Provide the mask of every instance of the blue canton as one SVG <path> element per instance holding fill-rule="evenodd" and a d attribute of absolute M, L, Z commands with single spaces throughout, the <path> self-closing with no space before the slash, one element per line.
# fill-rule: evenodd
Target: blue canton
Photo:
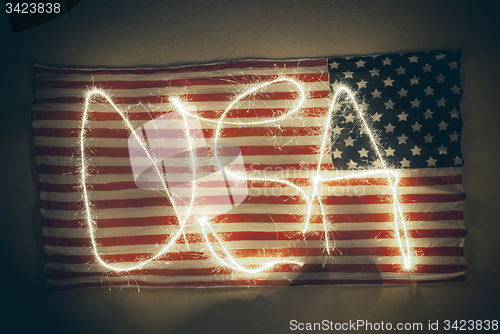
<path fill-rule="evenodd" d="M 463 161 L 460 148 L 460 138 L 462 126 L 460 114 L 460 99 L 462 93 L 459 80 L 460 52 L 444 51 L 433 51 L 373 56 L 333 58 L 328 60 L 331 87 L 334 92 L 339 83 L 345 85 L 357 93 L 356 98 L 364 110 L 364 117 L 371 127 L 371 131 L 377 135 L 382 155 L 390 168 L 418 168 L 462 166 Z M 338 169 L 357 169 L 369 167 L 380 167 L 380 162 L 367 134 L 364 130 L 354 108 L 346 103 L 342 111 L 335 114 L 332 121 L 332 143 L 331 150 L 334 167 Z"/>

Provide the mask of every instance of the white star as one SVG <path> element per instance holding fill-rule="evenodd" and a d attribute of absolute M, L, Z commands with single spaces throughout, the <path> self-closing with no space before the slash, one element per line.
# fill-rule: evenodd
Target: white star
<path fill-rule="evenodd" d="M 374 99 L 375 98 L 380 98 L 381 96 L 381 92 L 376 89 L 371 93 Z"/>
<path fill-rule="evenodd" d="M 444 120 L 442 120 L 442 121 L 439 125 L 438 123 L 439 129 L 439 131 L 446 131 L 446 129 L 449 124 L 444 122 Z"/>
<path fill-rule="evenodd" d="M 444 76 L 441 72 L 438 77 L 436 77 L 438 83 L 442 83 L 440 82 L 444 83 L 445 81 L 446 76 Z"/>
<path fill-rule="evenodd" d="M 358 65 L 357 66 L 357 68 L 362 67 L 364 67 L 364 65 L 366 62 L 367 61 L 360 60 L 354 64 Z"/>
<path fill-rule="evenodd" d="M 391 59 L 387 57 L 383 60 L 383 65 L 391 65 L 392 59 Z"/>
<path fill-rule="evenodd" d="M 336 100 L 332 107 L 334 109 L 332 110 L 338 111 L 336 110 L 341 110 L 342 106 L 342 104 L 341 104 L 337 101 Z M 335 88 L 332 84 L 332 89 L 335 90 L 336 88 L 336 86 Z"/>
<path fill-rule="evenodd" d="M 402 121 L 406 121 L 407 119 L 408 114 L 407 114 L 403 111 L 401 114 L 397 115 L 399 119 L 400 123 Z"/>
<path fill-rule="evenodd" d="M 372 77 L 375 76 L 379 76 L 379 74 L 380 70 L 373 68 L 373 69 L 368 72 L 370 72 Z"/>
<path fill-rule="evenodd" d="M 376 168 L 383 168 L 384 166 L 384 165 L 380 159 L 377 159 L 374 163 L 373 161 L 373 166 Z"/>
<path fill-rule="evenodd" d="M 420 78 L 417 78 L 414 74 L 413 78 L 410 79 L 411 85 L 418 85 L 418 80 L 419 82 Z"/>
<path fill-rule="evenodd" d="M 457 109 L 455 107 L 453 110 L 449 112 L 451 116 L 451 118 L 459 118 L 459 111 L 455 110 Z"/>
<path fill-rule="evenodd" d="M 460 135 L 455 131 L 452 135 L 449 135 L 451 142 L 456 141 L 458 142 L 458 139 Z"/>
<path fill-rule="evenodd" d="M 420 155 L 420 153 L 421 149 L 416 146 L 412 149 L 409 150 L 411 150 L 413 155 Z"/>
<path fill-rule="evenodd" d="M 354 139 L 350 137 L 349 138 L 344 140 L 346 144 L 346 146 L 354 146 L 353 143 L 354 143 Z"/>
<path fill-rule="evenodd" d="M 407 95 L 408 91 L 403 88 L 401 88 L 401 89 L 398 93 L 400 97 L 406 96 L 407 98 Z"/>
<path fill-rule="evenodd" d="M 431 156 L 428 160 L 425 161 L 428 163 L 428 167 L 432 166 L 436 166 L 436 164 L 437 160 L 432 158 Z"/>
<path fill-rule="evenodd" d="M 390 86 L 392 86 L 392 83 L 395 81 L 393 80 L 389 77 L 385 80 L 383 80 L 383 81 L 385 85 L 385 87 Z"/>
<path fill-rule="evenodd" d="M 408 137 L 403 134 L 399 137 L 397 137 L 397 138 L 399 142 L 398 144 L 405 144 L 408 142 L 406 142 L 408 138 Z"/>
<path fill-rule="evenodd" d="M 334 68 L 338 69 L 339 63 L 338 63 L 334 61 L 335 62 L 330 63 L 329 65 L 331 69 L 335 69 Z"/>
<path fill-rule="evenodd" d="M 337 158 L 341 158 L 342 156 L 342 152 L 337 148 L 335 152 L 332 152 L 333 155 L 335 159 Z"/>
<path fill-rule="evenodd" d="M 378 114 L 378 112 L 375 113 L 375 114 L 370 117 L 372 117 L 372 121 L 375 122 L 379 122 L 382 115 Z"/>
<path fill-rule="evenodd" d="M 353 73 L 355 72 L 347 71 L 345 72 L 343 72 L 343 73 L 346 79 L 347 78 L 353 78 Z"/>
<path fill-rule="evenodd" d="M 387 126 L 383 126 L 385 127 L 387 133 L 390 132 L 394 132 L 395 125 L 394 127 L 390 122 Z"/>
<path fill-rule="evenodd" d="M 428 135 L 424 137 L 425 141 L 425 143 L 429 143 L 428 142 L 432 143 L 434 136 L 433 136 L 429 133 Z"/>
<path fill-rule="evenodd" d="M 349 163 L 347 163 L 347 164 L 349 168 L 349 169 L 353 169 L 357 167 L 357 163 L 355 162 L 351 159 Z"/>
<path fill-rule="evenodd" d="M 443 96 L 441 99 L 437 101 L 438 105 L 438 107 L 443 106 L 445 106 L 445 104 L 447 101 Z"/>
<path fill-rule="evenodd" d="M 456 85 L 453 86 L 455 87 L 449 88 L 452 90 L 453 94 L 460 94 L 461 88 Z"/>
<path fill-rule="evenodd" d="M 439 154 L 447 154 L 447 148 L 442 145 L 438 148 Z"/>
<path fill-rule="evenodd" d="M 431 119 L 433 118 L 432 114 L 435 113 L 429 110 L 431 109 L 429 109 L 424 113 L 425 119 L 431 118 Z"/>
<path fill-rule="evenodd" d="M 336 127 L 331 129 L 331 131 L 334 133 L 332 134 L 339 135 L 340 135 L 343 128 L 342 128 L 337 125 L 336 126 Z"/>
<path fill-rule="evenodd" d="M 357 106 L 359 106 L 361 110 L 367 110 L 369 105 L 369 104 L 364 101 L 363 101 Z"/>
<path fill-rule="evenodd" d="M 424 73 L 427 72 L 431 72 L 432 65 L 430 65 L 427 63 L 426 65 L 422 67 L 424 69 Z"/>
<path fill-rule="evenodd" d="M 402 162 L 401 160 L 400 162 L 403 168 L 407 168 L 410 167 L 410 161 L 406 160 L 406 158 L 403 158 Z"/>
<path fill-rule="evenodd" d="M 453 62 L 449 63 L 450 69 L 451 70 L 458 69 L 458 62 L 457 64 L 454 60 Z"/>
<path fill-rule="evenodd" d="M 345 121 L 346 123 L 353 122 L 354 118 L 355 117 L 351 114 L 349 114 L 345 116 Z"/>
<path fill-rule="evenodd" d="M 366 86 L 367 82 L 362 79 L 362 80 L 357 83 L 358 87 L 358 89 L 365 88 L 366 88 Z"/>
<path fill-rule="evenodd" d="M 418 108 L 420 103 L 421 103 L 420 99 L 419 101 L 418 98 L 414 98 L 416 99 L 412 101 L 411 100 L 412 108 Z"/>
<path fill-rule="evenodd" d="M 462 159 L 457 156 L 457 157 L 452 160 L 455 162 L 455 165 L 461 165 L 463 161 L 463 159 Z"/>
<path fill-rule="evenodd" d="M 445 58 L 445 54 L 441 53 L 438 55 L 436 55 L 436 60 L 444 59 Z"/>
<path fill-rule="evenodd" d="M 370 151 L 368 151 L 363 148 L 357 152 L 360 154 L 360 157 L 368 157 L 368 152 Z"/>
<path fill-rule="evenodd" d="M 401 66 L 397 69 L 396 70 L 399 76 L 400 75 L 404 75 L 406 70 L 406 68 L 404 68 Z"/>
<path fill-rule="evenodd" d="M 418 57 L 414 55 L 413 56 L 409 58 L 411 64 L 411 62 L 416 62 L 417 62 L 417 61 L 419 57 Z"/>
<path fill-rule="evenodd" d="M 425 94 L 426 92 L 426 96 L 430 95 L 434 95 L 434 90 L 436 89 L 434 89 L 429 86 L 425 89 L 424 90 Z"/>
<path fill-rule="evenodd" d="M 385 150 L 387 156 L 394 156 L 394 154 L 395 150 L 390 147 L 389 148 Z"/>
<path fill-rule="evenodd" d="M 420 131 L 420 130 L 422 126 L 422 125 L 417 122 L 416 121 L 414 125 L 411 125 L 413 129 L 413 132 Z"/>
<path fill-rule="evenodd" d="M 393 109 L 393 106 L 396 104 L 392 102 L 392 99 L 391 99 L 386 103 L 384 103 L 386 107 L 386 109 Z"/>

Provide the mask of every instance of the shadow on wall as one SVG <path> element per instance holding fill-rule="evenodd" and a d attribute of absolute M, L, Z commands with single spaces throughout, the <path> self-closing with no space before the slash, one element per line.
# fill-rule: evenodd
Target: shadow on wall
<path fill-rule="evenodd" d="M 253 288 L 228 289 L 223 288 L 221 293 L 229 293 L 230 297 L 226 301 L 194 313 L 180 320 L 172 330 L 173 333 L 199 333 L 203 332 L 246 333 L 285 333 L 296 327 L 291 325 L 292 319 L 298 323 L 330 321 L 353 318 L 353 314 L 360 313 L 360 309 L 354 310 L 355 306 L 364 305 L 363 314 L 369 315 L 371 309 L 375 307 L 381 295 L 383 287 L 379 285 L 368 288 L 357 286 L 346 287 L 338 286 L 331 286 L 327 288 L 318 286 L 257 287 L 255 298 L 248 298 L 248 290 Z M 353 296 L 357 296 L 356 301 L 352 300 Z"/>

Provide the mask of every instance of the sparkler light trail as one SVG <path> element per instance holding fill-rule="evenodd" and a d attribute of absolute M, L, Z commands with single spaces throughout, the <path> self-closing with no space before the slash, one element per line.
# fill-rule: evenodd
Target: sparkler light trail
<path fill-rule="evenodd" d="M 221 149 L 221 132 L 225 124 L 245 126 L 274 123 L 297 115 L 307 98 L 304 89 L 299 81 L 289 78 L 277 78 L 277 79 L 257 85 L 236 97 L 223 112 L 218 120 L 204 118 L 192 113 L 186 103 L 177 97 L 170 97 L 170 102 L 182 117 L 184 126 L 184 137 L 188 145 L 191 176 L 190 182 L 191 194 L 185 213 L 181 215 L 179 205 L 166 183 L 162 170 L 161 161 L 153 154 L 145 141 L 135 130 L 123 111 L 118 108 L 103 90 L 95 89 L 86 93 L 85 106 L 80 134 L 81 183 L 86 220 L 94 254 L 98 262 L 108 270 L 119 272 L 132 270 L 141 268 L 168 252 L 183 234 L 186 223 L 194 218 L 192 210 L 195 205 L 196 191 L 201 187 L 196 176 L 197 165 L 193 141 L 190 135 L 189 119 L 196 119 L 216 124 L 212 154 L 215 165 L 220 167 L 221 172 L 234 180 L 245 181 L 261 181 L 278 183 L 294 189 L 303 200 L 305 216 L 302 233 L 306 233 L 309 229 L 314 206 L 318 206 L 321 213 L 326 251 L 330 255 L 333 248 L 330 244 L 328 222 L 320 190 L 323 183 L 334 181 L 379 176 L 386 177 L 392 197 L 394 235 L 403 258 L 404 268 L 408 270 L 413 267 L 412 250 L 397 192 L 400 177 L 398 172 L 389 169 L 385 163 L 375 136 L 372 132 L 352 92 L 346 86 L 341 86 L 335 91 L 325 120 L 322 140 L 319 153 L 320 157 L 315 173 L 311 178 L 312 189 L 308 193 L 293 183 L 286 180 L 277 178 L 251 177 L 224 167 L 220 159 Z M 94 96 L 103 97 L 120 116 L 149 163 L 160 182 L 160 188 L 171 203 L 178 221 L 178 229 L 169 238 L 159 252 L 147 259 L 128 266 L 106 262 L 101 257 L 96 237 L 96 227 L 93 219 L 92 206 L 87 187 L 88 164 L 85 156 L 86 142 L 85 134 L 90 111 L 89 107 Z M 382 165 L 382 169 L 363 171 L 353 171 L 350 175 L 332 176 L 333 171 L 320 170 L 324 152 L 326 152 L 333 114 L 338 110 L 338 101 L 341 95 L 346 95 L 356 110 L 362 129 L 369 136 L 372 147 Z M 298 94 L 295 105 L 287 112 L 277 117 L 261 120 L 246 122 L 229 120 L 227 116 L 236 104 L 262 89 L 277 83 L 288 83 L 297 87 Z M 253 274 L 268 270 L 279 264 L 303 265 L 303 263 L 287 258 L 271 257 L 264 260 L 260 266 L 250 268 L 242 266 L 231 255 L 230 251 L 224 246 L 224 242 L 212 228 L 210 221 L 221 213 L 214 213 L 197 218 L 197 223 L 202 232 L 208 250 L 221 265 L 248 274 Z M 221 251 L 217 251 L 212 244 L 214 239 Z M 209 235 L 214 236 L 211 241 Z"/>

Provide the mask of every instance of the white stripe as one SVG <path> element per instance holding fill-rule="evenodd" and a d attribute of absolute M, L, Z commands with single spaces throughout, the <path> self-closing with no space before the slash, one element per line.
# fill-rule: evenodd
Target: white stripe
<path fill-rule="evenodd" d="M 320 189 L 322 196 L 347 196 L 351 197 L 381 195 L 388 195 L 392 196 L 392 189 L 388 186 L 329 186 L 323 185 Z M 166 194 L 156 191 L 137 188 L 122 190 L 113 190 L 101 191 L 89 190 L 88 195 L 93 201 L 123 199 L 154 198 L 165 198 Z M 422 195 L 431 194 L 435 195 L 440 194 L 461 194 L 462 190 L 460 185 L 439 185 L 441 186 L 418 187 L 398 187 L 397 191 L 397 195 L 407 195 L 418 194 Z M 301 194 L 294 188 L 285 186 L 277 188 L 269 187 L 256 187 L 248 188 L 248 196 L 296 196 Z M 75 202 L 80 201 L 82 196 L 81 192 L 77 189 L 73 192 L 64 192 L 42 191 L 40 199 L 63 202 Z M 220 187 L 199 188 L 198 192 L 208 188 L 211 193 L 203 196 L 209 196 L 226 195 L 227 190 L 221 190 Z M 185 188 L 176 188 L 176 194 L 180 196 L 187 197 L 191 197 L 191 187 L 186 186 Z M 312 187 L 308 186 L 300 186 L 301 190 L 310 195 L 312 192 Z M 89 180 L 87 184 L 93 184 Z"/>
<path fill-rule="evenodd" d="M 100 219 L 135 218 L 165 216 L 172 215 L 172 208 L 163 206 L 159 207 L 151 206 L 152 207 L 129 208 L 115 208 L 94 210 L 94 215 Z M 288 214 L 305 215 L 307 211 L 306 205 L 274 204 L 241 204 L 229 212 L 229 214 L 250 214 L 254 213 L 265 214 Z M 393 204 L 378 204 L 368 205 L 364 204 L 356 205 L 353 204 L 349 205 L 324 205 L 323 207 L 326 214 L 356 214 L 393 213 Z M 408 203 L 402 204 L 402 209 L 404 213 L 421 212 L 433 212 L 463 210 L 464 202 L 458 202 L 428 203 Z M 84 219 L 86 215 L 84 211 L 48 210 L 42 209 L 42 215 L 47 218 L 64 219 Z M 225 206 L 217 205 L 205 206 L 212 212 L 225 212 Z M 204 208 L 198 206 L 198 210 L 203 211 Z"/>
<path fill-rule="evenodd" d="M 368 265 L 372 264 L 381 265 L 403 265 L 402 256 L 389 256 L 381 258 L 376 256 L 336 256 L 332 257 L 316 256 L 309 256 L 307 257 L 284 257 L 283 259 L 291 260 L 303 263 L 327 265 L 334 264 L 351 264 Z M 181 261 L 153 261 L 147 265 L 145 269 L 167 269 L 176 270 L 213 268 L 218 264 L 209 260 L 183 260 Z M 100 265 L 92 264 L 78 264 L 56 263 L 48 262 L 45 267 L 46 270 L 58 270 L 79 273 L 106 273 Z M 418 258 L 418 265 L 465 265 L 464 257 L 451 257 L 427 256 Z M 235 260 L 243 266 L 258 265 L 265 261 L 269 261 L 269 258 L 265 259 L 247 258 L 238 258 Z M 122 266 L 131 266 L 135 263 L 129 262 L 122 262 Z"/>
<path fill-rule="evenodd" d="M 304 227 L 304 223 L 282 223 L 260 222 L 243 222 L 239 223 L 219 223 L 211 225 L 216 233 L 241 232 L 298 232 L 302 233 Z M 143 226 L 121 227 L 97 227 L 95 231 L 97 237 L 102 238 L 151 235 L 163 235 L 174 232 L 179 228 L 165 225 L 163 226 Z M 384 230 L 392 231 L 394 227 L 393 222 L 367 222 L 363 223 L 334 223 L 328 225 L 330 230 L 338 232 L 345 231 Z M 70 238 L 88 238 L 89 234 L 88 229 L 83 227 L 79 228 L 67 228 L 43 227 L 42 232 L 44 236 Z M 406 222 L 407 229 L 452 229 L 463 228 L 462 221 L 427 221 L 425 222 Z M 323 224 L 310 224 L 307 232 L 322 232 L 324 228 Z M 185 234 L 200 233 L 199 227 L 195 226 L 184 226 Z"/>
<path fill-rule="evenodd" d="M 305 145 L 321 145 L 323 136 L 290 136 L 268 137 L 255 136 L 251 137 L 242 137 L 224 138 L 218 141 L 221 143 L 228 143 L 239 146 L 265 146 L 286 148 L 286 145 L 292 146 Z M 60 137 L 35 137 L 35 146 L 64 147 L 79 147 L 79 144 L 76 138 Z M 128 138 L 113 139 L 109 138 L 91 138 L 86 146 L 91 147 L 125 148 L 135 147 L 134 145 L 129 145 Z M 206 138 L 207 143 L 214 142 L 214 139 Z M 135 146 L 139 147 L 138 142 Z"/>
<path fill-rule="evenodd" d="M 282 155 L 278 156 L 268 155 L 259 156 L 255 155 L 244 155 L 244 164 L 250 164 L 254 163 L 261 164 L 270 164 L 278 166 L 286 164 L 298 164 L 304 162 L 311 164 L 317 164 L 319 161 L 319 154 L 310 154 L 306 155 Z M 58 166 L 71 166 L 77 173 L 78 169 L 78 159 L 79 153 L 77 148 L 75 148 L 75 156 L 71 157 L 61 156 L 52 156 L 38 155 L 36 158 L 38 164 Z M 86 157 L 87 165 L 96 167 L 103 166 L 109 166 L 113 167 L 118 166 L 130 166 L 130 157 Z M 331 162 L 331 156 L 327 154 L 323 155 L 322 163 Z"/>
<path fill-rule="evenodd" d="M 115 97 L 137 97 L 146 98 L 154 96 L 174 96 L 206 94 L 212 94 L 225 93 L 236 94 L 255 85 L 232 84 L 226 85 L 208 85 L 186 86 L 154 86 L 146 88 L 126 89 L 110 89 L 105 87 L 101 88 L 113 99 Z M 87 89 L 76 89 L 72 88 L 68 89 L 61 88 L 59 89 L 49 89 L 37 90 L 35 94 L 35 99 L 61 97 L 84 97 Z M 257 93 L 282 92 L 299 92 L 297 85 L 287 82 L 276 82 L 257 91 Z M 300 84 L 303 89 L 307 92 L 312 91 L 330 91 L 328 82 L 315 82 L 311 83 L 305 82 Z M 270 80 L 266 80 L 257 84 L 261 84 Z M 163 80 L 164 84 L 169 80 Z M 130 83 L 134 85 L 135 81 Z"/>

